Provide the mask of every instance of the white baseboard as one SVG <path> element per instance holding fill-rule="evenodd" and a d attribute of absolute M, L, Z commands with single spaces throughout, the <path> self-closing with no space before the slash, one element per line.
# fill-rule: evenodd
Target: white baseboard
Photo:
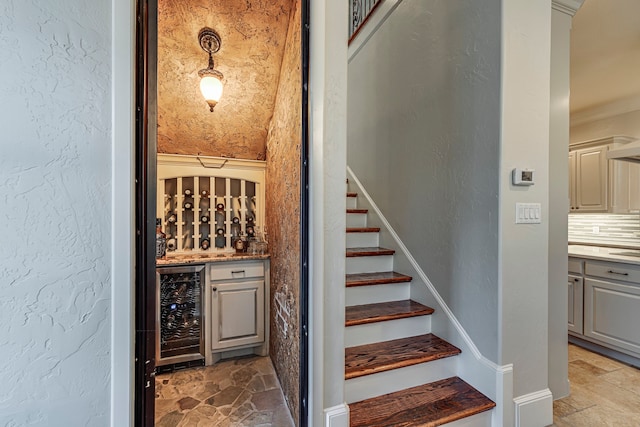
<path fill-rule="evenodd" d="M 347 404 L 343 402 L 343 404 L 328 408 L 324 409 L 325 427 L 349 427 L 349 409 Z"/>
<path fill-rule="evenodd" d="M 542 390 L 517 397 L 513 399 L 515 406 L 515 427 L 539 427 L 553 425 L 553 397 L 549 388 Z"/>

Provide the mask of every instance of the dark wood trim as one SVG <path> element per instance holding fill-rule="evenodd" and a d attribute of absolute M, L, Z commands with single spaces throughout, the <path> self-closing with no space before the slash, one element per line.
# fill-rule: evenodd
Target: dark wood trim
<path fill-rule="evenodd" d="M 310 0 L 301 0 L 301 47 L 302 97 L 301 101 L 302 107 L 301 176 L 300 236 L 301 240 L 300 267 L 301 271 L 300 296 L 300 332 L 299 395 L 300 405 L 299 426 L 308 427 L 308 409 L 309 365 L 308 361 L 309 355 L 309 250 L 309 178 L 310 174 L 309 167 L 309 95 L 308 90 L 309 82 L 310 44 Z"/>
<path fill-rule="evenodd" d="M 135 116 L 136 121 L 135 138 L 135 174 L 136 178 L 135 193 L 135 210 L 136 240 L 135 255 L 136 259 L 135 286 L 135 365 L 134 400 L 134 426 L 139 427 L 154 427 L 155 391 L 155 217 L 156 195 L 155 187 L 156 175 L 156 163 L 155 118 L 149 111 L 155 108 L 155 98 L 149 100 L 149 94 L 155 87 L 155 75 L 150 79 L 149 74 L 155 72 L 155 67 L 150 59 L 155 53 L 155 36 L 157 16 L 157 0 L 138 0 L 136 6 L 137 18 L 136 23 Z"/>

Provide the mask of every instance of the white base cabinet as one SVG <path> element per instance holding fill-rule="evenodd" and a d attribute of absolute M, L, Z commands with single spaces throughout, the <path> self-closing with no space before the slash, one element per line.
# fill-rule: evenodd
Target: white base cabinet
<path fill-rule="evenodd" d="M 634 353 L 640 357 L 640 286 L 593 279 L 585 279 L 585 322 L 584 335 L 597 340 Z"/>
<path fill-rule="evenodd" d="M 631 356 L 624 358 L 625 362 L 640 366 L 640 266 L 622 263 L 569 258 L 569 270 L 568 281 L 569 303 L 568 330 L 570 335 L 611 350 L 610 356 L 615 357 L 619 354 Z"/>
<path fill-rule="evenodd" d="M 568 331 L 579 334 L 583 334 L 583 278 L 573 275 L 568 275 Z"/>
<path fill-rule="evenodd" d="M 210 263 L 208 267 L 207 288 L 208 337 L 206 364 L 212 364 L 223 358 L 252 354 L 266 356 L 268 352 L 269 330 L 269 260 L 247 260 Z"/>

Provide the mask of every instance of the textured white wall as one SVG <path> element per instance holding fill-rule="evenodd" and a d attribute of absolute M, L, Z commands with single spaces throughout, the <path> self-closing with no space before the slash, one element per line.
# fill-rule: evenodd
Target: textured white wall
<path fill-rule="evenodd" d="M 484 355 L 493 361 L 498 362 L 498 232 L 500 113 L 500 1 L 404 0 L 350 61 L 348 95 L 348 163 Z"/>
<path fill-rule="evenodd" d="M 12 0 L 4 0 L 0 5 L 0 137 L 2 151 L 0 158 L 0 220 L 2 227 L 0 246 L 0 324 L 2 328 L 0 339 L 0 425 L 41 426 L 99 426 L 109 424 L 110 348 L 111 129 L 110 92 L 111 43 L 109 2 Z"/>

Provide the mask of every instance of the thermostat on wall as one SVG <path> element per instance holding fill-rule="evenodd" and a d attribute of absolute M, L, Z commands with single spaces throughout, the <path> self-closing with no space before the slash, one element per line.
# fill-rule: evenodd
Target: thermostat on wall
<path fill-rule="evenodd" d="M 512 172 L 512 181 L 513 185 L 520 186 L 525 186 L 534 185 L 534 169 L 525 169 L 515 168 Z"/>

